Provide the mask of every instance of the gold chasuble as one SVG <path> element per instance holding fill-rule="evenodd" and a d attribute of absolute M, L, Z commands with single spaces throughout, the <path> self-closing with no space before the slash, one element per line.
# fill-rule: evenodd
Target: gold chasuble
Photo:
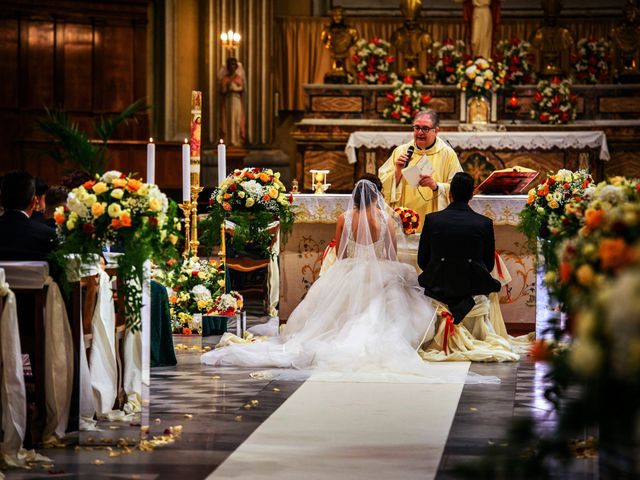
<path fill-rule="evenodd" d="M 414 141 L 396 147 L 389 158 L 380 168 L 378 174 L 382 182 L 385 201 L 393 208 L 401 206 L 415 210 L 421 216 L 418 231 L 422 230 L 425 216 L 429 213 L 443 209 L 448 205 L 449 201 L 448 195 L 450 182 L 455 173 L 463 171 L 455 151 L 445 142 L 437 136 L 433 147 L 426 150 L 422 150 L 415 146 Z M 415 149 L 407 167 L 414 166 L 425 154 L 433 169 L 432 177 L 438 184 L 438 190 L 434 192 L 430 187 L 412 187 L 402 176 L 400 181 L 396 186 L 395 173 L 396 168 L 395 163 L 398 156 L 406 152 L 408 148 L 413 145 Z"/>

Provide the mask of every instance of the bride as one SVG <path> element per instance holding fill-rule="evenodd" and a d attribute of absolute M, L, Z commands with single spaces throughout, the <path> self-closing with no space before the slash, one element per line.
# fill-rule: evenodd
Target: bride
<path fill-rule="evenodd" d="M 382 195 L 370 180 L 359 180 L 355 186 L 347 209 L 338 220 L 336 231 L 337 262 L 314 283 L 303 300 L 292 313 L 281 336 L 250 344 L 233 343 L 206 353 L 201 358 L 202 363 L 213 365 L 229 365 L 253 367 L 276 367 L 283 370 L 269 373 L 279 379 L 296 378 L 295 372 L 305 371 L 322 372 L 360 378 L 388 376 L 419 377 L 409 381 L 437 381 L 430 366 L 417 354 L 417 349 L 434 335 L 435 310 L 417 282 L 417 274 L 413 267 L 398 261 L 396 232 L 401 228 L 399 222 L 386 206 Z"/>

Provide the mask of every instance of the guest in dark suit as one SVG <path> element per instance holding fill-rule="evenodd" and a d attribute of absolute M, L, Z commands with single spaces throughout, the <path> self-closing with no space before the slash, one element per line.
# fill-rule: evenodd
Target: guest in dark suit
<path fill-rule="evenodd" d="M 444 210 L 427 215 L 421 235 L 418 253 L 418 264 L 423 271 L 419 277 L 419 284 L 426 289 L 424 294 L 447 305 L 457 325 L 474 307 L 473 295 L 486 295 L 500 290 L 501 284 L 489 274 L 494 266 L 495 243 L 492 220 L 473 211 L 468 204 L 473 195 L 474 183 L 472 178 L 468 173 L 460 172 L 454 175 L 450 185 L 450 195 L 452 203 Z"/>
<path fill-rule="evenodd" d="M 0 218 L 0 260 L 11 261 L 39 260 L 44 262 L 54 247 L 55 233 L 54 229 L 30 218 L 37 202 L 35 194 L 35 184 L 34 177 L 24 171 L 15 171 L 9 173 L 4 177 L 1 188 L 1 197 L 4 213 Z"/>

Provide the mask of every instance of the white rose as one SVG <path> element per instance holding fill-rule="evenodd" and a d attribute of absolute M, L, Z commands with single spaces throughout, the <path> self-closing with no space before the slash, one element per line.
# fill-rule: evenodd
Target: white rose
<path fill-rule="evenodd" d="M 122 199 L 122 198 L 124 194 L 124 190 L 120 189 L 121 188 L 117 188 L 113 190 L 112 190 L 110 194 L 110 196 L 116 199 Z"/>

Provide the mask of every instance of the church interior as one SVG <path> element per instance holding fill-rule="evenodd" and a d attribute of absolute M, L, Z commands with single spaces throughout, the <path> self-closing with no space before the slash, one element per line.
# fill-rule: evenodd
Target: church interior
<path fill-rule="evenodd" d="M 636 0 L 62 0 L 2 0 L 0 11 L 0 290 L 0 478 L 277 479 L 457 479 L 640 479 L 640 7 Z M 473 292 L 472 304 L 459 319 L 449 300 L 432 299 L 433 316 L 409 350 L 433 374 L 414 379 L 407 372 L 359 370 L 354 360 L 328 370 L 314 344 L 285 343 L 314 322 L 310 303 L 321 302 L 320 316 L 346 317 L 359 298 L 329 282 L 351 254 L 342 241 L 350 227 L 363 182 L 376 188 L 380 218 L 393 218 L 394 235 L 392 261 L 411 269 L 405 288 L 424 294 L 422 253 L 429 219 L 457 204 L 459 171 L 474 181 L 467 209 L 491 220 L 491 266 L 482 266 L 498 285 L 492 292 Z M 354 282 L 345 288 L 383 299 L 346 321 L 411 315 L 416 307 Z M 15 209 L 46 222 L 52 245 L 35 256 L 27 232 L 7 220 Z M 274 343 L 278 352 L 254 364 L 223 353 Z M 23 181 L 33 186 L 28 210 L 10 199 Z M 370 337 L 377 357 L 389 338 L 379 330 Z M 351 339 L 347 330 L 328 347 L 339 351 Z M 283 366 L 276 358 L 298 348 L 298 357 Z M 459 274 L 452 282 L 473 283 L 472 275 Z M 358 355 L 374 355 L 364 345 Z"/>

